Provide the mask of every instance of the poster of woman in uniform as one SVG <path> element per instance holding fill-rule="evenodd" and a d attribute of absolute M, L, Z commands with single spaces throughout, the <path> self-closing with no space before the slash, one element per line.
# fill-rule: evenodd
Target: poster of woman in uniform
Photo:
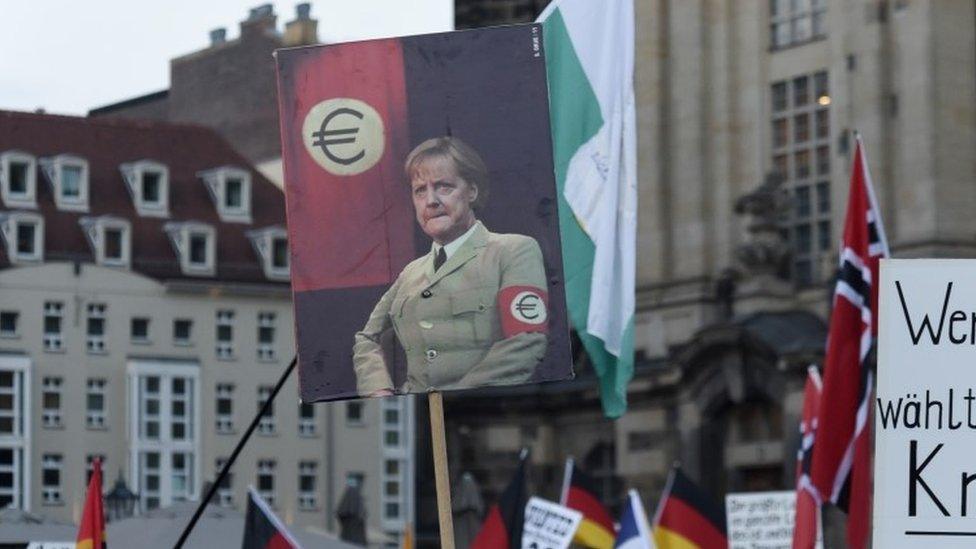
<path fill-rule="evenodd" d="M 541 28 L 535 24 L 281 50 L 277 51 L 284 172 L 301 392 L 304 401 L 512 385 L 567 379 L 573 376 L 565 305 Z"/>

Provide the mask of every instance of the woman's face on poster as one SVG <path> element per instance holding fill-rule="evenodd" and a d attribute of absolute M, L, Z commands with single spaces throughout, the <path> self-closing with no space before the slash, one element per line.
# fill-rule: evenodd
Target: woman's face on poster
<path fill-rule="evenodd" d="M 458 173 L 456 165 L 450 157 L 440 155 L 430 157 L 420 162 L 415 171 L 411 181 L 411 192 L 417 220 L 422 230 L 436 242 L 443 245 L 452 241 L 462 235 L 474 224 L 476 219 L 472 205 L 478 197 L 478 188 L 464 180 Z"/>

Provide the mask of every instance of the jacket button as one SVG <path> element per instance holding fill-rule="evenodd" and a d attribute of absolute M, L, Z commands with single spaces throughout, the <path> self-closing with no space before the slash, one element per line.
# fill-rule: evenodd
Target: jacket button
<path fill-rule="evenodd" d="M 432 296 L 432 292 L 429 290 L 424 290 L 421 294 L 422 297 L 424 298 L 428 298 Z"/>
<path fill-rule="evenodd" d="M 428 361 L 432 361 L 436 358 L 438 353 L 435 349 L 428 349 L 426 352 L 426 357 Z"/>
<path fill-rule="evenodd" d="M 433 323 L 429 321 L 423 320 L 419 322 L 419 326 L 424 329 L 432 329 L 433 327 Z"/>

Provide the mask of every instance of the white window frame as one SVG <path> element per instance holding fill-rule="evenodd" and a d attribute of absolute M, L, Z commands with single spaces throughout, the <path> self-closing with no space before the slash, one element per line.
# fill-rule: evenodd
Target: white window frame
<path fill-rule="evenodd" d="M 277 359 L 276 349 L 277 329 L 277 313 L 269 311 L 260 311 L 257 316 L 257 332 L 256 337 L 257 357 L 259 361 L 266 362 L 275 362 Z M 261 342 L 262 329 L 269 329 L 271 336 L 271 342 Z"/>
<path fill-rule="evenodd" d="M 277 461 L 274 459 L 259 459 L 257 462 L 255 484 L 255 489 L 258 493 L 267 503 L 272 508 L 276 508 L 276 502 L 275 493 L 277 486 L 275 475 L 275 471 L 277 467 Z M 262 490 L 260 484 L 260 479 L 262 475 L 269 475 L 271 482 L 271 491 Z"/>
<path fill-rule="evenodd" d="M 34 210 L 37 206 L 36 202 L 37 172 L 37 159 L 32 155 L 23 151 L 11 150 L 0 153 L 0 196 L 7 208 L 29 208 Z M 26 189 L 25 193 L 13 193 L 10 187 L 12 183 L 10 165 L 16 162 L 28 164 L 27 174 Z"/>
<path fill-rule="evenodd" d="M 42 505 L 63 505 L 64 501 L 62 495 L 62 487 L 64 483 L 64 463 L 63 454 L 52 454 L 43 454 L 41 467 L 42 501 Z M 45 475 L 47 471 L 52 469 L 57 471 L 58 477 L 58 481 L 56 485 L 49 485 L 45 483 Z"/>
<path fill-rule="evenodd" d="M 87 160 L 79 156 L 68 154 L 61 154 L 56 156 L 40 159 L 39 163 L 48 180 L 51 184 L 56 206 L 59 210 L 88 212 L 89 208 L 89 166 Z M 76 167 L 80 169 L 79 193 L 78 197 L 63 197 L 63 174 L 66 167 Z"/>
<path fill-rule="evenodd" d="M 64 352 L 64 302 L 52 300 L 44 302 L 42 321 L 43 347 L 46 352 Z M 46 323 L 47 317 L 57 317 L 59 320 L 58 332 L 46 332 Z"/>
<path fill-rule="evenodd" d="M 216 272 L 216 257 L 217 235 L 213 226 L 201 222 L 190 221 L 166 223 L 163 229 L 168 235 L 179 259 L 183 274 L 191 276 L 214 276 Z M 201 263 L 192 262 L 190 242 L 192 234 L 202 234 L 206 237 L 205 261 Z"/>
<path fill-rule="evenodd" d="M 189 318 L 174 318 L 173 323 L 173 344 L 177 346 L 188 346 L 192 345 L 193 325 L 193 319 Z M 184 338 L 178 337 L 176 331 L 177 322 L 187 322 L 189 327 L 188 332 L 188 337 Z"/>
<path fill-rule="evenodd" d="M 169 218 L 169 182 L 170 176 L 168 167 L 164 164 L 148 159 L 121 164 L 119 168 L 134 203 L 137 214 L 143 217 L 150 217 Z M 145 174 L 151 172 L 159 175 L 159 190 L 160 200 L 156 202 L 147 202 L 143 196 L 143 178 Z"/>
<path fill-rule="evenodd" d="M 234 403 L 233 396 L 235 388 L 234 383 L 217 383 L 215 389 L 215 429 L 218 434 L 230 434 L 234 433 L 234 422 L 233 409 Z M 219 410 L 219 404 L 222 399 L 227 399 L 230 403 L 230 413 L 226 414 L 222 414 Z"/>
<path fill-rule="evenodd" d="M 86 396 L 85 400 L 86 418 L 86 425 L 87 429 L 103 430 L 108 428 L 108 393 L 107 389 L 108 383 L 107 379 L 103 378 L 88 378 L 86 381 Z M 102 400 L 101 410 L 96 410 L 89 407 L 89 396 L 101 396 Z"/>
<path fill-rule="evenodd" d="M 104 303 L 88 303 L 86 309 L 87 313 L 86 320 L 86 349 L 89 354 L 106 354 L 107 314 L 106 316 L 107 305 Z M 102 324 L 102 333 L 99 335 L 90 333 L 92 320 L 101 320 Z"/>
<path fill-rule="evenodd" d="M 298 505 L 300 510 L 305 511 L 313 511 L 318 509 L 318 503 L 317 492 L 319 483 L 318 480 L 318 465 L 315 461 L 309 460 L 299 461 L 298 468 Z M 313 488 L 310 492 L 302 489 L 302 480 L 306 477 L 312 477 Z"/>
<path fill-rule="evenodd" d="M 250 171 L 234 166 L 224 166 L 202 171 L 197 174 L 204 182 L 215 205 L 218 215 L 222 221 L 233 223 L 251 223 L 251 201 L 252 178 Z M 227 182 L 231 179 L 240 179 L 242 187 L 241 206 L 236 208 L 230 208 L 225 204 L 227 193 Z"/>
<path fill-rule="evenodd" d="M 31 509 L 32 477 L 29 466 L 32 462 L 32 419 L 31 378 L 32 372 L 31 361 L 27 356 L 0 355 L 0 371 L 11 373 L 13 384 L 10 388 L 0 386 L 0 393 L 10 394 L 11 411 L 0 410 L 0 416 L 10 417 L 13 428 L 12 432 L 0 434 L 0 449 L 12 451 L 13 463 L 9 466 L 0 466 L 0 472 L 8 472 L 12 474 L 12 484 L 9 489 L 0 487 L 0 494 L 12 497 L 11 507 L 25 510 Z"/>
<path fill-rule="evenodd" d="M 135 316 L 130 318 L 129 329 L 130 342 L 139 345 L 147 345 L 151 344 L 151 337 L 150 333 L 152 320 L 149 316 Z M 134 323 L 138 320 L 145 321 L 146 327 L 145 336 L 138 336 L 133 333 Z"/>
<path fill-rule="evenodd" d="M 12 314 L 14 318 L 14 327 L 13 331 L 4 331 L 0 326 L 0 338 L 5 339 L 15 339 L 20 337 L 20 311 L 14 310 L 0 310 L 0 315 L 7 314 Z"/>
<path fill-rule="evenodd" d="M 63 388 L 63 378 L 56 376 L 46 376 L 42 378 L 42 396 L 41 400 L 42 412 L 42 427 L 49 429 L 59 429 L 63 427 L 62 419 L 63 397 L 62 386 Z M 46 408 L 45 397 L 49 394 L 53 394 L 57 397 L 58 404 L 56 408 Z"/>
<path fill-rule="evenodd" d="M 0 231 L 7 246 L 7 256 L 12 264 L 32 264 L 44 261 L 44 218 L 38 214 L 31 212 L 2 212 L 0 216 Z M 20 227 L 24 224 L 34 225 L 33 253 L 23 253 L 18 251 L 19 233 Z"/>
<path fill-rule="evenodd" d="M 129 439 L 131 443 L 129 481 L 134 491 L 140 494 L 140 509 L 145 511 L 148 497 L 159 497 L 159 507 L 167 507 L 174 502 L 172 479 L 173 472 L 172 457 L 174 453 L 190 453 L 191 475 L 188 492 L 185 497 L 192 500 L 199 497 L 201 488 L 200 477 L 202 455 L 201 446 L 201 391 L 200 366 L 194 362 L 153 360 L 149 359 L 132 359 L 127 364 L 128 403 L 129 411 Z M 159 406 L 159 438 L 147 438 L 142 435 L 142 403 L 140 399 L 141 380 L 153 376 L 160 377 Z M 191 398 L 187 419 L 187 438 L 174 440 L 171 435 L 171 424 L 174 418 L 172 411 L 172 379 L 181 378 L 193 384 L 187 391 Z M 150 452 L 160 453 L 160 490 L 151 494 L 142 488 L 142 456 Z M 175 494 L 179 499 L 185 495 Z"/>
<path fill-rule="evenodd" d="M 412 396 L 393 399 L 382 399 L 379 406 L 380 422 L 379 436 L 380 450 L 380 466 L 379 484 L 381 529 L 401 532 L 413 519 L 414 514 L 413 501 L 413 470 L 412 459 L 414 448 L 412 433 L 414 424 L 414 400 Z M 385 434 L 388 430 L 398 432 L 398 445 L 386 445 Z M 392 497 L 386 493 L 387 482 L 395 482 L 399 484 L 398 494 Z M 387 503 L 398 503 L 398 516 L 387 515 Z M 397 473 L 392 475 L 387 472 L 386 461 L 396 461 L 398 465 Z M 397 410 L 396 422 L 387 421 L 386 410 Z"/>
<path fill-rule="evenodd" d="M 233 480 L 234 472 L 230 469 L 224 479 L 226 486 L 218 486 L 216 497 L 218 506 L 226 508 L 234 508 L 233 489 Z M 228 459 L 224 457 L 218 457 L 215 461 L 214 482 Z"/>
<path fill-rule="evenodd" d="M 288 246 L 288 235 L 287 230 L 279 226 L 274 226 L 245 232 L 251 242 L 256 254 L 261 261 L 263 270 L 266 278 L 276 281 L 290 281 L 290 251 L 286 256 L 288 264 L 283 267 L 274 265 L 274 242 L 283 239 Z"/>
<path fill-rule="evenodd" d="M 257 429 L 257 434 L 268 436 L 272 436 L 277 435 L 274 403 L 272 402 L 267 414 L 261 415 Z M 257 388 L 257 393 L 258 397 L 257 404 L 257 411 L 260 412 L 266 401 L 270 399 L 274 387 L 262 385 Z"/>
<path fill-rule="evenodd" d="M 79 223 L 82 227 L 95 256 L 96 264 L 112 267 L 129 267 L 131 260 L 131 223 L 125 219 L 108 215 L 96 217 L 90 217 L 86 216 L 79 219 Z M 120 251 L 122 256 L 117 258 L 106 256 L 107 246 L 106 233 L 110 230 L 119 230 L 121 234 Z"/>
<path fill-rule="evenodd" d="M 221 309 L 216 311 L 215 349 L 216 357 L 221 360 L 234 360 L 235 356 L 234 349 L 234 320 L 236 316 L 235 311 L 227 309 Z M 230 339 L 226 341 L 220 339 L 219 331 L 221 326 L 227 326 L 230 330 Z"/>
<path fill-rule="evenodd" d="M 313 437 L 317 435 L 316 409 L 314 405 L 315 404 L 299 402 L 298 417 L 298 434 L 303 437 Z M 312 411 L 312 417 L 307 417 L 302 415 L 302 409 L 306 404 Z"/>

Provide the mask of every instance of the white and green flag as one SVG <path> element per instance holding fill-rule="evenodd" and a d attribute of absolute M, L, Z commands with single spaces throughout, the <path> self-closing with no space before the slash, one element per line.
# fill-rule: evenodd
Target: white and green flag
<path fill-rule="evenodd" d="M 634 25 L 633 0 L 554 0 L 540 16 L 546 57 L 565 278 L 569 315 L 600 378 L 602 402 L 606 416 L 618 417 L 626 411 L 626 387 L 633 374 L 634 357 L 633 330 L 635 294 L 636 211 L 637 203 L 635 106 L 633 88 L 634 46 Z"/>

